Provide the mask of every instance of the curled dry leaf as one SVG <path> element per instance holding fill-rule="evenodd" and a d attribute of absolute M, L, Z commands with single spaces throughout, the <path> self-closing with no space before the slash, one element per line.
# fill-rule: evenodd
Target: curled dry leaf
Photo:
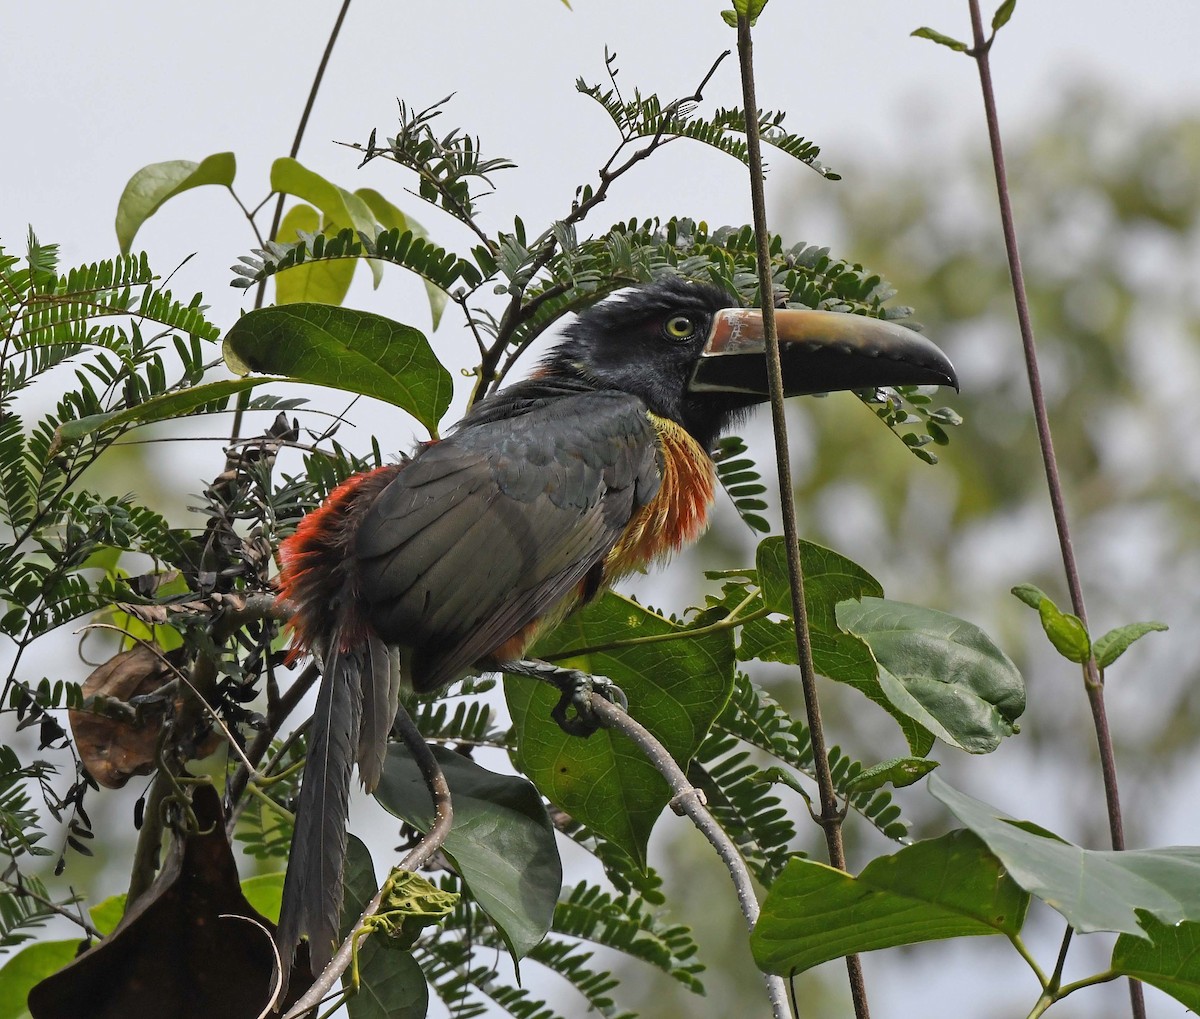
<path fill-rule="evenodd" d="M 86 708 L 69 712 L 70 724 L 77 748 L 90 773 L 100 784 L 109 788 L 121 788 L 132 776 L 150 774 L 156 766 L 157 747 L 164 720 L 163 708 L 134 712 L 128 705 L 132 698 L 154 694 L 174 678 L 169 654 L 163 654 L 146 645 L 140 645 L 113 657 L 92 672 L 82 686 Z"/>
<path fill-rule="evenodd" d="M 159 877 L 143 895 L 128 905 L 124 916 L 112 934 L 33 988 L 28 997 L 29 1014 L 36 1019 L 138 1019 L 143 1016 L 176 1019 L 251 1019 L 265 1011 L 277 985 L 277 955 L 271 940 L 276 926 L 252 907 L 242 892 L 217 792 L 204 784 L 195 790 L 192 804 L 198 824 L 196 833 L 176 833 Z M 312 984 L 304 946 L 290 975 L 290 990 L 282 1012 Z"/>

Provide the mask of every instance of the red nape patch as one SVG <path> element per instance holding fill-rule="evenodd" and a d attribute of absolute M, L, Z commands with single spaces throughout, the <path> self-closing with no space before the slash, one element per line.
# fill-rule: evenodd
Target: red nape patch
<path fill-rule="evenodd" d="M 358 526 L 375 499 L 404 466 L 390 465 L 350 477 L 331 493 L 321 506 L 304 517 L 293 534 L 282 542 L 280 548 L 281 570 L 277 602 L 289 602 L 292 613 L 286 627 L 292 632 L 288 664 L 318 648 L 326 648 L 335 640 L 344 648 L 361 640 L 363 623 L 351 614 L 357 592 L 354 565 L 354 544 Z"/>

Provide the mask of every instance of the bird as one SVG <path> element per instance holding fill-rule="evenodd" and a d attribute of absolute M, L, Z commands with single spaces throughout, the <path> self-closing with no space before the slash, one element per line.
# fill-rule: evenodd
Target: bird
<path fill-rule="evenodd" d="M 280 603 L 288 606 L 293 654 L 314 654 L 322 669 L 285 881 L 277 943 L 286 966 L 305 935 L 314 974 L 331 959 L 340 919 L 348 801 L 354 763 L 368 792 L 380 779 L 401 686 L 428 694 L 467 674 L 494 671 L 538 676 L 558 683 L 564 692 L 554 716 L 567 731 L 585 735 L 596 727 L 587 715 L 589 677 L 523 657 L 537 637 L 616 582 L 692 543 L 705 529 L 716 486 L 711 451 L 722 434 L 769 396 L 762 315 L 719 286 L 668 275 L 595 303 L 564 328 L 561 339 L 528 378 L 501 388 L 478 402 L 444 438 L 419 444 L 397 462 L 348 478 L 281 543 Z M 775 312 L 786 396 L 904 384 L 958 385 L 954 367 L 938 347 L 915 330 L 863 315 L 782 307 Z M 619 700 L 618 690 L 597 690 Z"/>

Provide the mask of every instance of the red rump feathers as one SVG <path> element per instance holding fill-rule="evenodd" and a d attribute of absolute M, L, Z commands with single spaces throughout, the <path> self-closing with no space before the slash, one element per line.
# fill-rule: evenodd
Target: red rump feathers
<path fill-rule="evenodd" d="M 291 634 L 290 664 L 300 657 L 316 650 L 329 651 L 323 646 L 340 616 L 339 650 L 347 650 L 362 639 L 363 622 L 352 615 L 356 601 L 357 577 L 354 571 L 354 543 L 359 523 L 378 495 L 404 466 L 389 465 L 349 478 L 330 494 L 320 508 L 304 517 L 293 534 L 280 545 L 281 570 L 278 602 L 288 603 L 292 614 L 288 623 Z"/>

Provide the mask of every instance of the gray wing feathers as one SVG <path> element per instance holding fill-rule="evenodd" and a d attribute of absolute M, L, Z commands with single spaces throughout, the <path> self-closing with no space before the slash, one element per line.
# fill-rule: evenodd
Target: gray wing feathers
<path fill-rule="evenodd" d="M 358 534 L 359 573 L 372 624 L 386 642 L 417 647 L 423 664 L 415 675 L 420 689 L 433 689 L 452 679 L 567 596 L 610 551 L 635 511 L 656 493 L 662 472 L 655 430 L 641 401 L 623 394 L 587 393 L 553 406 L 553 414 L 537 412 L 468 428 L 422 451 L 378 498 Z"/>

